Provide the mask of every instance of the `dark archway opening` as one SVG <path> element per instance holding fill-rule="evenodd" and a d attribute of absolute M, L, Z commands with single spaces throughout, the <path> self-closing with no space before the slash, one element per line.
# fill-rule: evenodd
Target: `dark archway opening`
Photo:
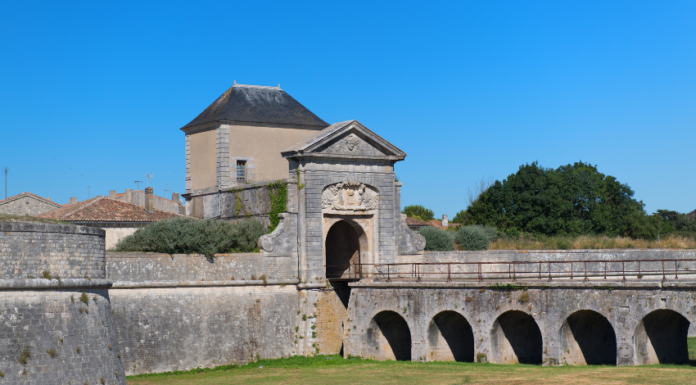
<path fill-rule="evenodd" d="M 325 246 L 326 256 L 326 277 L 330 280 L 348 280 L 356 278 L 356 265 L 360 263 L 360 243 L 358 231 L 347 222 L 342 220 L 337 222 L 330 228 L 326 238 Z"/>
<path fill-rule="evenodd" d="M 609 321 L 603 316 L 595 311 L 587 310 L 582 310 L 574 313 L 568 317 L 561 330 L 562 346 L 566 360 L 569 364 L 606 365 L 616 365 L 617 361 L 617 344 L 615 331 Z"/>
<path fill-rule="evenodd" d="M 471 326 L 467 320 L 459 313 L 452 311 L 445 311 L 436 315 L 431 322 L 428 329 L 428 340 L 431 350 L 431 359 L 435 361 L 443 361 L 474 362 L 474 338 Z"/>
<path fill-rule="evenodd" d="M 374 356 L 380 359 L 393 359 L 399 361 L 411 361 L 411 337 L 410 330 L 406 321 L 398 314 L 392 311 L 384 311 L 377 314 L 372 320 L 367 330 L 366 329 L 368 349 L 372 349 Z"/>
<path fill-rule="evenodd" d="M 521 311 L 508 311 L 499 316 L 493 325 L 491 333 L 491 342 L 494 355 L 497 363 L 514 363 L 518 362 L 524 364 L 542 364 L 543 340 L 539 327 L 533 317 L 528 314 Z"/>
<path fill-rule="evenodd" d="M 689 362 L 689 358 L 687 340 L 687 336 L 690 323 L 685 317 L 675 311 L 663 309 L 654 311 L 644 317 L 636 333 L 636 347 L 638 351 L 639 360 L 641 364 L 653 364 L 657 363 L 664 364 L 684 364 Z"/>

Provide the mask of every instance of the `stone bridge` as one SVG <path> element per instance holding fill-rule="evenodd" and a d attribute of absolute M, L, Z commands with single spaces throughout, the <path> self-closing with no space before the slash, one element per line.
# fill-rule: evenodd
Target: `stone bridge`
<path fill-rule="evenodd" d="M 513 266 L 483 267 L 476 263 L 453 267 L 446 264 L 391 264 L 389 279 L 386 274 L 386 265 L 370 266 L 372 273 L 357 282 L 350 283 L 351 290 L 347 321 L 344 326 L 345 338 L 345 354 L 367 358 L 424 361 L 456 361 L 558 365 L 564 364 L 579 365 L 591 364 L 632 365 L 688 362 L 687 336 L 690 324 L 696 320 L 696 279 L 691 275 L 690 260 L 668 263 L 644 260 L 640 268 L 635 261 L 613 261 L 608 268 L 595 263 L 588 274 L 585 262 L 576 263 L 577 267 L 549 266 L 536 262 L 538 270 Z M 527 271 L 510 279 L 514 269 Z M 475 273 L 471 279 L 464 278 L 470 273 Z M 666 265 L 666 271 L 659 270 Z"/>

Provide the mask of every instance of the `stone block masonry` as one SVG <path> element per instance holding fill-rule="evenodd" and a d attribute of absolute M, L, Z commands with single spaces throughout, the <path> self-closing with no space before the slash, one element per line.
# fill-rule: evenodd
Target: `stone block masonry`
<path fill-rule="evenodd" d="M 289 257 L 281 257 L 265 256 L 260 253 L 216 254 L 211 260 L 202 255 L 143 253 L 127 253 L 107 252 L 106 257 L 106 268 L 109 279 L 115 282 L 115 287 L 122 287 L 144 283 L 168 283 L 172 286 L 189 284 L 193 285 L 205 283 L 234 285 L 244 282 L 259 284 L 263 281 L 281 283 L 297 283 L 297 260 Z"/>
<path fill-rule="evenodd" d="M 123 348 L 122 357 L 127 375 L 229 365 L 235 363 L 242 364 L 261 358 L 275 358 L 288 357 L 295 354 L 294 340 L 298 303 L 298 293 L 295 285 L 275 285 L 271 286 L 229 286 L 174 288 L 112 289 L 111 293 L 114 303 L 114 317 L 118 342 Z"/>
<path fill-rule="evenodd" d="M 81 226 L 50 224 L 13 222 L 0 222 L 0 277 L 4 279 L 25 279 L 31 277 L 42 277 L 43 270 L 62 278 L 105 278 L 104 260 L 105 234 L 103 229 Z"/>
<path fill-rule="evenodd" d="M 0 370 L 4 375 L 0 382 L 14 384 L 24 383 L 29 384 L 100 383 L 126 384 L 125 373 L 121 364 L 119 346 L 115 336 L 110 296 L 108 290 L 112 283 L 105 280 L 104 245 L 104 230 L 80 226 L 26 223 L 0 223 Z M 50 273 L 53 279 L 41 278 L 43 270 Z"/>

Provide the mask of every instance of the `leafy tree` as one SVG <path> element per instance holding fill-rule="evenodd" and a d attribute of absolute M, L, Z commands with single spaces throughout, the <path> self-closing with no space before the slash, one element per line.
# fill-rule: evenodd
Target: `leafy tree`
<path fill-rule="evenodd" d="M 535 162 L 520 167 L 517 173 L 512 174 L 502 181 L 496 181 L 475 199 L 473 203 L 463 212 L 458 213 L 455 219 L 467 224 L 479 224 L 492 226 L 511 234 L 522 232 L 551 235 L 605 234 L 612 236 L 627 233 L 629 219 L 645 215 L 643 202 L 633 199 L 634 192 L 626 184 L 622 184 L 613 177 L 600 173 L 595 166 L 581 162 L 562 166 L 556 169 L 542 168 Z M 635 222 L 633 228 L 637 230 L 641 223 Z"/>
<path fill-rule="evenodd" d="M 434 214 L 432 210 L 428 209 L 423 206 L 417 205 L 410 205 L 405 207 L 402 213 L 407 215 L 408 217 L 418 219 L 425 221 L 430 221 L 428 220 L 434 219 Z"/>

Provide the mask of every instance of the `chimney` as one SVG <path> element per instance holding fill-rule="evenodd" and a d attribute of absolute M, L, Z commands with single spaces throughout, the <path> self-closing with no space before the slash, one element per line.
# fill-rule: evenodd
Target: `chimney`
<path fill-rule="evenodd" d="M 178 205 L 180 202 L 180 198 L 179 193 L 174 192 L 172 195 L 172 200 L 176 202 Z"/>
<path fill-rule="evenodd" d="M 448 215 L 442 215 L 442 227 L 448 227 Z"/>
<path fill-rule="evenodd" d="M 109 198 L 114 199 L 115 199 L 116 195 L 116 190 L 110 190 L 109 193 Z"/>
<path fill-rule="evenodd" d="M 132 189 L 126 189 L 125 194 L 125 202 L 128 203 L 132 203 Z"/>
<path fill-rule="evenodd" d="M 45 198 L 49 201 L 50 201 L 50 197 Z"/>
<path fill-rule="evenodd" d="M 145 208 L 147 212 L 153 212 L 154 204 L 153 188 L 148 186 L 145 190 Z"/>
<path fill-rule="evenodd" d="M 71 197 L 69 201 L 69 204 L 76 204 L 77 202 L 77 201 L 76 197 Z"/>

